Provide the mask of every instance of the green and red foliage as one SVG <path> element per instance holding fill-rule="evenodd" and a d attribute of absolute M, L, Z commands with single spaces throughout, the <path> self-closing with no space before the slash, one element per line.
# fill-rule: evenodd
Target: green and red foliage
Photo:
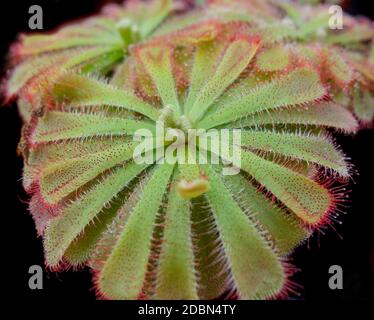
<path fill-rule="evenodd" d="M 30 208 L 38 233 L 43 239 L 47 266 L 56 270 L 72 267 L 89 266 L 93 271 L 98 296 L 111 299 L 211 299 L 227 294 L 243 299 L 259 299 L 279 297 L 290 289 L 288 256 L 316 230 L 332 224 L 339 212 L 339 204 L 347 201 L 343 186 L 351 173 L 351 165 L 332 138 L 333 130 L 352 135 L 359 129 L 359 122 L 369 125 L 373 117 L 373 23 L 348 17 L 345 31 L 333 32 L 327 28 L 326 7 L 292 6 L 271 1 L 209 1 L 206 5 L 181 13 L 175 2 L 159 0 L 144 4 L 132 0 L 125 8 L 111 7 L 96 17 L 63 27 L 51 35 L 23 36 L 11 51 L 12 72 L 5 86 L 7 99 L 16 98 L 25 123 L 20 148 L 24 161 L 23 185 L 31 197 Z M 134 162 L 133 154 L 139 143 L 132 138 L 139 128 L 156 132 L 156 122 L 163 120 L 167 129 L 237 129 L 241 131 L 241 169 L 239 175 L 227 176 L 221 174 L 222 165 L 200 164 L 159 164 L 140 165 Z M 157 137 L 166 148 L 164 137 Z"/>

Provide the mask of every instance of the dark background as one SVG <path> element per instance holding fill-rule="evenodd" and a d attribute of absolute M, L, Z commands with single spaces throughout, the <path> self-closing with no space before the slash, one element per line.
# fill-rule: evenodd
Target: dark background
<path fill-rule="evenodd" d="M 292 279 L 303 287 L 300 289 L 301 295 L 295 299 L 317 300 L 326 299 L 340 300 L 355 299 L 374 299 L 374 293 L 374 167 L 374 130 L 364 130 L 354 137 L 338 135 L 337 139 L 344 152 L 351 157 L 356 169 L 360 172 L 349 185 L 352 203 L 346 215 L 341 218 L 343 225 L 335 225 L 337 232 L 330 229 L 326 235 L 314 235 L 308 243 L 298 248 L 293 256 L 292 261 L 300 270 Z M 95 299 L 89 270 L 85 269 L 79 272 L 44 273 L 44 290 L 30 290 L 28 286 L 28 268 L 35 264 L 43 266 L 44 262 L 41 239 L 37 238 L 32 219 L 27 210 L 27 197 L 21 186 L 22 159 L 16 156 L 16 147 L 19 139 L 21 124 L 15 105 L 0 108 L 1 161 L 5 162 L 2 166 L 1 191 L 3 204 L 1 212 L 1 233 L 4 238 L 2 242 L 2 266 L 6 272 L 3 276 L 9 284 L 8 294 L 23 299 L 52 299 L 91 300 Z M 41 5 L 43 9 L 45 30 L 53 29 L 63 22 L 94 13 L 105 3 L 111 1 L 89 0 L 65 1 L 61 0 L 37 0 L 31 1 L 14 0 L 2 3 L 2 16 L 0 30 L 0 71 L 5 70 L 4 65 L 9 44 L 13 42 L 20 31 L 28 32 L 28 8 L 34 4 Z M 330 290 L 328 286 L 328 268 L 336 264 L 342 266 L 344 273 L 344 290 Z M 346 8 L 349 12 L 374 17 L 374 11 L 370 7 L 370 1 L 345 1 Z M 8 183 L 6 176 L 11 175 Z M 10 206 L 5 204 L 11 200 Z M 9 159 L 9 164 L 5 163 Z"/>

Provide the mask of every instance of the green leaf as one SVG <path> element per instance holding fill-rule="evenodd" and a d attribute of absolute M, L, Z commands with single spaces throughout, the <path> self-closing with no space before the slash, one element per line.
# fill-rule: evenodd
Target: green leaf
<path fill-rule="evenodd" d="M 264 229 L 281 255 L 287 255 L 298 245 L 308 238 L 310 233 L 306 228 L 293 213 L 279 207 L 263 194 L 259 191 L 241 174 L 231 176 L 227 175 L 222 177 L 227 187 L 234 196 L 236 200 L 244 211 L 250 216 L 252 220 L 256 220 L 260 223 L 259 230 Z"/>
<path fill-rule="evenodd" d="M 154 33 L 152 42 L 155 43 L 162 41 L 175 46 L 180 46 L 195 45 L 204 42 L 210 41 L 217 37 L 222 28 L 221 22 L 216 20 L 201 20 L 201 15 L 197 12 L 193 12 L 182 16 L 174 16 L 169 19 Z"/>
<path fill-rule="evenodd" d="M 288 65 L 290 61 L 290 55 L 288 51 L 284 47 L 284 45 L 277 45 L 262 52 L 257 56 L 256 60 L 256 64 L 258 68 L 262 71 L 267 72 L 272 72 L 279 71 L 285 69 Z"/>
<path fill-rule="evenodd" d="M 374 36 L 374 31 L 371 25 L 360 24 L 362 25 L 357 25 L 349 29 L 345 30 L 341 32 L 335 32 L 330 34 L 326 37 L 326 41 L 331 44 L 349 45 L 349 44 L 361 42 L 371 40 Z"/>
<path fill-rule="evenodd" d="M 206 165 L 202 167 L 208 176 L 211 187 L 207 194 L 208 199 L 213 211 L 223 244 L 224 252 L 227 256 L 235 286 L 241 299 L 261 299 L 273 296 L 281 291 L 285 281 L 283 268 L 279 258 L 273 251 L 268 244 L 260 235 L 258 231 L 252 222 L 240 208 L 230 194 L 228 190 L 213 169 Z"/>
<path fill-rule="evenodd" d="M 94 46 L 111 46 L 122 47 L 123 43 L 119 33 L 115 30 L 115 24 L 112 22 L 112 30 L 104 30 L 99 24 L 100 21 L 105 19 L 90 19 L 78 25 L 70 26 L 65 28 L 61 28 L 57 33 L 50 35 L 41 34 L 28 36 L 23 38 L 21 44 L 21 54 L 24 56 L 38 55 L 38 54 L 77 47 Z M 111 20 L 107 20 L 108 23 Z"/>
<path fill-rule="evenodd" d="M 173 165 L 164 164 L 156 167 L 153 175 L 144 188 L 143 195 L 130 214 L 127 222 L 111 254 L 105 263 L 99 275 L 98 282 L 98 286 L 101 293 L 108 298 L 117 299 L 137 299 L 141 293 L 147 269 L 147 266 L 150 253 L 150 246 L 152 238 L 152 233 L 155 222 L 156 215 L 162 202 L 163 195 L 166 191 L 169 180 L 173 170 Z"/>
<path fill-rule="evenodd" d="M 205 300 L 209 300 L 226 295 L 233 290 L 233 285 L 228 262 L 227 257 L 223 254 L 222 249 L 223 245 L 213 211 L 206 197 L 206 192 L 203 196 L 191 198 L 191 224 L 193 245 L 193 249 L 195 260 L 196 276 L 198 280 L 198 293 L 199 299 Z M 205 174 L 198 165 L 189 165 L 188 170 L 184 170 L 183 175 L 183 179 L 190 181 L 194 181 L 201 179 L 201 175 Z"/>
<path fill-rule="evenodd" d="M 296 26 L 300 26 L 303 24 L 304 20 L 304 19 L 299 9 L 292 4 L 285 2 L 284 2 L 277 3 L 277 5 L 284 10 L 289 18 L 293 21 Z"/>
<path fill-rule="evenodd" d="M 150 34 L 150 33 L 154 31 L 169 14 L 173 9 L 173 0 L 156 0 L 151 3 L 146 3 L 146 9 L 148 10 L 143 11 L 144 18 L 142 20 L 139 24 L 140 31 L 144 38 Z"/>
<path fill-rule="evenodd" d="M 123 57 L 123 50 L 108 46 L 98 46 L 100 47 L 72 49 L 62 51 L 52 52 L 47 55 L 31 57 L 18 65 L 14 70 L 7 84 L 7 94 L 11 96 L 17 93 L 34 78 L 38 77 L 40 78 L 54 76 L 58 76 L 61 71 L 70 69 L 79 70 L 83 72 L 95 72 L 100 71 L 110 65 L 119 60 Z M 49 69 L 53 72 L 50 74 L 46 73 Z"/>
<path fill-rule="evenodd" d="M 98 215 L 95 218 L 95 222 L 87 225 L 84 230 L 69 246 L 64 255 L 63 260 L 74 266 L 79 266 L 86 264 L 96 270 L 101 269 L 97 267 L 102 264 L 106 259 L 112 247 L 108 242 L 113 243 L 121 228 L 122 224 L 127 218 L 132 209 L 137 202 L 142 192 L 142 185 L 148 177 L 145 170 L 130 182 L 112 199 L 110 203 L 105 205 Z"/>
<path fill-rule="evenodd" d="M 134 135 L 138 129 L 146 129 L 155 132 L 155 125 L 148 122 L 132 120 L 116 117 L 107 117 L 103 115 L 51 111 L 47 113 L 40 119 L 36 128 L 32 135 L 31 140 L 34 144 L 70 139 L 78 139 L 92 137 L 111 137 L 117 135 Z"/>
<path fill-rule="evenodd" d="M 158 299 L 175 299 L 179 300 L 194 299 L 198 299 L 197 290 L 197 281 L 194 266 L 194 258 L 192 249 L 191 230 L 191 222 L 190 217 L 191 213 L 190 202 L 182 198 L 174 185 L 170 191 L 169 200 L 166 212 L 163 242 L 161 254 L 159 259 L 157 277 L 157 283 L 155 297 Z M 183 165 L 179 172 L 175 180 L 181 179 L 183 172 Z"/>
<path fill-rule="evenodd" d="M 353 133 L 357 131 L 358 127 L 358 123 L 352 114 L 345 108 L 333 103 L 323 103 L 321 104 L 313 105 L 306 107 L 296 107 L 257 113 L 230 124 L 224 127 L 231 128 L 242 128 L 263 125 L 274 124 L 272 125 L 281 124 L 296 124 L 314 126 L 322 126 L 335 128 L 348 133 Z"/>
<path fill-rule="evenodd" d="M 201 42 L 197 47 L 194 56 L 193 64 L 190 73 L 190 80 L 188 94 L 184 106 L 185 113 L 189 112 L 201 90 L 209 79 L 213 76 L 217 62 L 219 58 L 222 53 L 222 49 L 223 43 L 215 41 Z"/>
<path fill-rule="evenodd" d="M 80 75 L 67 73 L 59 78 L 55 84 L 53 92 L 57 99 L 62 102 L 67 102 L 75 107 L 92 106 L 102 106 L 107 105 L 125 109 L 137 112 L 146 116 L 153 120 L 157 120 L 160 112 L 155 108 L 142 100 L 132 93 L 115 87 L 89 77 Z"/>
<path fill-rule="evenodd" d="M 328 12 L 319 14 L 315 17 L 308 21 L 303 23 L 300 27 L 295 34 L 296 37 L 301 39 L 305 39 L 311 34 L 315 33 L 320 29 L 327 29 L 329 26 L 329 21 L 331 17 L 331 15 Z"/>
<path fill-rule="evenodd" d="M 266 24 L 266 25 L 258 27 L 253 27 L 251 31 L 255 34 L 260 34 L 262 39 L 263 43 L 271 44 L 280 42 L 289 38 L 293 38 L 296 32 L 295 27 L 285 23 L 278 23 L 280 22 L 272 23 L 270 22 Z"/>
<path fill-rule="evenodd" d="M 233 83 L 247 66 L 255 54 L 259 46 L 259 43 L 253 39 L 242 38 L 238 37 L 229 44 L 220 62 L 219 63 L 215 72 L 210 79 L 206 77 L 206 83 L 201 89 L 189 111 L 189 117 L 192 122 L 196 122 L 203 118 L 205 113 L 213 102 L 220 96 L 229 85 Z M 208 74 L 204 76 L 210 76 Z"/>
<path fill-rule="evenodd" d="M 125 186 L 145 169 L 145 165 L 130 164 L 130 165 L 116 169 L 102 180 L 90 188 L 86 193 L 62 210 L 59 216 L 50 221 L 45 230 L 44 243 L 47 264 L 52 266 L 58 265 L 63 255 L 69 246 L 74 240 L 84 229 L 88 225 L 89 225 L 106 204 L 110 202 Z"/>
<path fill-rule="evenodd" d="M 29 150 L 27 165 L 38 165 L 42 167 L 47 163 L 51 164 L 55 162 L 62 162 L 66 160 L 84 157 L 84 156 L 88 156 L 105 151 L 113 147 L 119 146 L 130 142 L 130 138 L 126 137 L 114 137 L 111 139 L 95 139 L 73 140 L 67 140 L 62 142 L 56 143 L 39 144 Z"/>
<path fill-rule="evenodd" d="M 355 87 L 353 96 L 354 98 L 353 103 L 354 111 L 356 115 L 359 119 L 365 123 L 369 123 L 373 121 L 374 115 L 374 96 L 369 92 L 366 90 L 360 88 L 356 88 Z"/>
<path fill-rule="evenodd" d="M 352 83 L 356 80 L 356 76 L 354 70 L 345 58 L 342 52 L 335 49 L 331 49 L 326 52 L 326 61 L 328 68 L 328 73 L 331 78 L 341 87 L 345 89 Z"/>
<path fill-rule="evenodd" d="M 106 74 L 113 69 L 117 63 L 121 62 L 124 57 L 124 52 L 123 48 L 115 50 L 111 50 L 96 57 L 86 62 L 78 68 L 74 68 L 75 71 L 77 69 L 84 74 L 96 74 L 94 73 L 102 74 Z"/>
<path fill-rule="evenodd" d="M 172 66 L 172 48 L 165 46 L 159 46 L 155 45 L 153 46 L 149 46 L 141 47 L 137 52 L 139 58 L 156 86 L 163 103 L 163 106 L 167 106 L 173 110 L 178 114 L 181 114 L 173 73 Z"/>
<path fill-rule="evenodd" d="M 249 151 L 242 150 L 241 155 L 241 169 L 247 172 L 252 176 L 263 186 L 273 194 L 289 208 L 300 218 L 307 224 L 314 225 L 318 225 L 326 216 L 334 205 L 334 200 L 328 189 L 314 181 L 303 175 L 293 171 L 283 166 L 264 159 Z"/>
<path fill-rule="evenodd" d="M 77 236 L 73 242 L 69 246 L 65 251 L 63 259 L 73 266 L 79 266 L 83 265 L 88 262 L 95 248 L 96 243 L 98 242 L 102 235 L 108 227 L 118 214 L 120 210 L 121 206 L 121 199 L 116 199 L 121 196 L 119 194 L 112 202 L 109 208 L 104 207 L 101 211 L 96 217 L 96 221 L 87 225 L 79 236 Z"/>
<path fill-rule="evenodd" d="M 116 244 L 118 238 L 122 232 L 124 227 L 125 226 L 132 211 L 142 195 L 144 185 L 147 183 L 152 175 L 152 169 L 150 168 L 137 177 L 125 188 L 131 193 L 127 193 L 121 207 L 114 218 L 101 235 L 99 240 L 95 244 L 95 246 L 91 253 L 88 265 L 91 268 L 97 273 L 101 271 Z M 120 193 L 117 197 L 121 197 Z M 116 200 L 113 201 L 115 204 Z"/>
<path fill-rule="evenodd" d="M 250 130 L 246 130 L 241 132 L 241 145 L 247 148 L 280 154 L 285 156 L 310 162 L 332 169 L 341 175 L 345 177 L 349 176 L 349 168 L 342 153 L 336 149 L 333 143 L 325 136 L 321 134 L 319 135 L 296 133 L 277 132 L 266 130 L 260 131 Z"/>
<path fill-rule="evenodd" d="M 228 95 L 224 97 L 224 101 L 218 102 L 225 107 L 206 117 L 198 124 L 199 127 L 207 129 L 237 120 L 258 112 L 266 110 L 278 109 L 282 107 L 299 105 L 308 103 L 321 98 L 326 94 L 326 90 L 322 85 L 317 73 L 307 68 L 301 68 L 275 80 L 258 86 L 247 91 L 246 95 L 242 96 L 234 96 Z M 214 110 L 214 104 L 211 109 Z"/>
<path fill-rule="evenodd" d="M 134 149 L 139 144 L 136 142 L 125 142 L 115 145 L 99 152 L 74 158 L 53 162 L 46 163 L 46 166 L 42 168 L 40 175 L 40 190 L 44 197 L 46 202 L 51 204 L 55 204 L 71 193 L 84 185 L 107 170 L 132 158 L 134 153 Z"/>

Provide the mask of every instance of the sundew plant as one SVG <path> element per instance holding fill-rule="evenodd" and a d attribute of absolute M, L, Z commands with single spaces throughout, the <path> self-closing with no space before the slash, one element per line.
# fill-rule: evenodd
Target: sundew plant
<path fill-rule="evenodd" d="M 347 203 L 347 194 L 344 187 L 353 172 L 351 163 L 334 141 L 333 133 L 353 134 L 362 127 L 372 125 L 374 114 L 374 27 L 371 21 L 342 14 L 343 29 L 331 29 L 331 11 L 328 5 L 310 5 L 293 1 L 249 0 L 212 0 L 193 7 L 182 1 L 155 0 L 144 2 L 132 0 L 120 6 L 108 5 L 97 16 L 66 25 L 52 33 L 22 35 L 10 50 L 9 75 L 2 86 L 7 101 L 16 100 L 24 122 L 19 150 L 24 159 L 23 184 L 30 197 L 29 207 L 39 236 L 43 239 L 46 266 L 56 272 L 88 266 L 91 270 L 98 299 L 210 299 L 219 298 L 258 299 L 283 298 L 295 290 L 291 278 L 294 267 L 288 262 L 292 252 L 315 232 L 327 229 L 335 223 Z M 225 139 L 226 150 L 214 148 L 217 137 L 211 137 L 209 144 L 198 138 L 191 149 L 192 130 L 203 132 L 213 130 L 240 133 L 240 140 Z M 172 161 L 164 161 L 173 144 L 183 151 L 182 158 L 171 151 Z M 187 162 L 191 153 L 203 153 L 206 161 Z M 239 165 L 230 161 L 233 153 L 240 158 Z M 151 156 L 152 161 L 138 161 L 145 155 Z M 162 134 L 156 129 L 162 125 Z M 146 145 L 142 152 L 135 152 Z"/>

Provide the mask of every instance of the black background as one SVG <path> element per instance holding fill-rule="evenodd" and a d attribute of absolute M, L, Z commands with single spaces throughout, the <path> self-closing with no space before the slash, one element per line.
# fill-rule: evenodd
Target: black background
<path fill-rule="evenodd" d="M 355 136 L 338 135 L 337 139 L 345 153 L 351 157 L 356 169 L 360 172 L 349 185 L 352 203 L 346 215 L 341 218 L 343 225 L 335 225 L 337 232 L 330 229 L 326 235 L 316 235 L 306 244 L 297 249 L 291 260 L 300 270 L 292 279 L 303 287 L 300 290 L 301 296 L 294 299 L 316 300 L 327 299 L 339 300 L 356 299 L 374 299 L 374 293 L 374 163 L 374 130 L 364 130 Z M 0 107 L 0 127 L 2 172 L 1 184 L 3 208 L 0 212 L 2 216 L 1 227 L 3 239 L 2 244 L 2 266 L 5 270 L 4 278 L 9 283 L 8 294 L 23 299 L 80 300 L 94 300 L 95 296 L 89 270 L 85 269 L 78 272 L 44 273 L 44 290 L 30 290 L 28 286 L 28 268 L 35 264 L 43 266 L 43 252 L 41 240 L 37 238 L 32 219 L 27 210 L 27 197 L 21 186 L 22 159 L 16 156 L 16 148 L 19 138 L 21 123 L 15 105 Z M 103 3 L 111 1 L 86 0 L 66 1 L 61 0 L 27 1 L 14 0 L 2 3 L 0 54 L 0 70 L 6 71 L 4 65 L 9 44 L 14 41 L 19 32 L 28 32 L 28 8 L 34 4 L 42 5 L 44 16 L 44 29 L 49 30 L 68 20 L 88 15 L 97 11 Z M 342 266 L 344 273 L 344 290 L 330 290 L 328 286 L 328 268 L 336 264 Z M 346 1 L 348 11 L 354 14 L 363 14 L 373 17 L 374 13 L 370 6 L 370 1 Z M 5 205 L 11 199 L 11 205 Z M 11 175 L 8 183 L 6 177 Z"/>

